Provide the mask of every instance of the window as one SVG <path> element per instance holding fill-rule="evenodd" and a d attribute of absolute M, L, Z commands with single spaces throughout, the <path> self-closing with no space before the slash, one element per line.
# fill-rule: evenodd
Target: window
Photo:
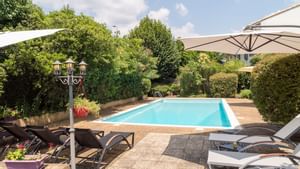
<path fill-rule="evenodd" d="M 248 59 L 249 55 L 247 54 L 244 55 L 244 60 L 247 61 L 248 61 Z"/>

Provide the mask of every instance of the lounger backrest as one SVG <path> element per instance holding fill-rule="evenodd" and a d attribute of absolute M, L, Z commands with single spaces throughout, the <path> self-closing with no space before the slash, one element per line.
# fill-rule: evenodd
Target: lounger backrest
<path fill-rule="evenodd" d="M 90 129 L 82 129 L 76 128 L 75 131 L 75 138 L 78 144 L 84 147 L 93 148 L 102 148 L 101 144 L 100 144 L 99 140 L 95 135 Z"/>
<path fill-rule="evenodd" d="M 0 123 L 0 126 L 11 134 L 15 137 L 21 141 L 30 140 L 31 138 L 30 136 L 24 129 L 13 123 Z"/>
<path fill-rule="evenodd" d="M 298 115 L 282 128 L 277 132 L 276 131 L 275 136 L 279 137 L 283 139 L 287 139 L 293 135 L 293 134 L 297 132 L 300 127 L 300 114 L 298 114 Z"/>
<path fill-rule="evenodd" d="M 294 155 L 300 157 L 300 144 L 298 144 L 295 149 L 293 153 Z"/>
<path fill-rule="evenodd" d="M 63 143 L 59 140 L 59 137 L 52 133 L 47 127 L 35 126 L 30 126 L 30 127 L 28 126 L 29 131 L 30 131 L 40 139 L 44 142 L 50 144 L 52 144 L 59 145 Z"/>

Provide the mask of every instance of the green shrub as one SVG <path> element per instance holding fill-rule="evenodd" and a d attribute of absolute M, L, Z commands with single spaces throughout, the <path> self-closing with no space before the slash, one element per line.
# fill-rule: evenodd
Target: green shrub
<path fill-rule="evenodd" d="M 87 109 L 88 109 L 89 113 L 91 113 L 93 115 L 98 116 L 100 111 L 100 104 L 98 104 L 94 101 L 91 101 L 85 98 L 76 97 L 75 99 L 74 97 L 74 107 L 83 107 Z"/>
<path fill-rule="evenodd" d="M 212 97 L 235 97 L 236 92 L 237 88 L 238 81 L 238 77 L 236 74 L 232 73 L 219 73 L 212 75 L 210 78 L 210 83 L 211 93 Z"/>
<path fill-rule="evenodd" d="M 144 79 L 146 78 L 142 79 L 143 93 L 144 94 L 146 95 L 150 92 L 151 88 L 151 80 L 149 79 Z"/>
<path fill-rule="evenodd" d="M 241 61 L 239 60 L 230 60 L 228 61 L 224 64 L 224 65 L 222 69 L 224 69 L 221 71 L 228 73 L 230 73 L 238 71 L 238 69 L 246 65 Z"/>
<path fill-rule="evenodd" d="M 4 70 L 5 69 L 0 66 L 0 97 L 4 91 L 3 90 L 3 84 L 6 80 L 6 71 Z"/>
<path fill-rule="evenodd" d="M 245 72 L 239 72 L 238 75 L 238 85 L 237 92 L 241 92 L 239 91 L 246 89 L 250 89 L 251 73 Z"/>
<path fill-rule="evenodd" d="M 270 57 L 266 57 L 257 64 L 256 67 L 252 73 L 251 86 L 251 90 L 253 94 L 253 99 L 255 104 L 265 120 L 273 122 L 286 123 L 292 119 L 298 114 L 300 113 L 300 70 L 299 72 L 300 64 L 300 54 L 290 55 L 274 55 Z"/>
<path fill-rule="evenodd" d="M 255 55 L 257 56 L 253 56 L 250 61 L 251 66 L 253 66 L 257 64 L 258 62 L 262 60 L 263 56 L 261 55 Z"/>
<path fill-rule="evenodd" d="M 171 93 L 174 95 L 179 95 L 180 93 L 180 85 L 178 83 L 174 83 L 169 87 L 171 88 L 169 88 Z"/>
<path fill-rule="evenodd" d="M 200 65 L 198 62 L 190 62 L 185 66 L 180 69 L 180 76 L 179 74 L 178 79 L 180 86 L 180 95 L 184 96 L 188 96 L 193 94 L 197 94 L 199 93 L 202 86 L 201 86 L 203 79 L 199 71 Z"/>
<path fill-rule="evenodd" d="M 251 90 L 247 89 L 243 89 L 245 90 L 241 90 L 240 95 L 241 98 L 245 98 L 250 99 L 252 98 L 252 94 Z"/>
<path fill-rule="evenodd" d="M 167 96 L 170 92 L 170 86 L 168 85 L 162 84 L 164 85 L 157 85 L 151 89 L 151 95 L 153 96 L 157 96 L 156 93 L 160 93 L 163 97 Z"/>
<path fill-rule="evenodd" d="M 182 72 L 180 75 L 179 80 L 180 78 L 180 95 L 185 96 L 186 96 L 194 94 L 198 94 L 201 88 L 202 79 L 201 75 L 197 72 Z"/>
<path fill-rule="evenodd" d="M 8 108 L 4 106 L 0 106 L 0 119 L 10 118 L 13 117 L 18 118 L 20 116 L 20 112 L 19 112 L 16 110 L 9 108 Z"/>

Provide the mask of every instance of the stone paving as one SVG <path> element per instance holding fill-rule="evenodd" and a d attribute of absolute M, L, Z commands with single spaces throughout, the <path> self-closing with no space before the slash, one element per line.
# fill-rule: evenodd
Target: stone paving
<path fill-rule="evenodd" d="M 198 169 L 203 168 L 206 164 L 208 148 L 209 148 L 209 143 L 206 136 L 190 134 L 173 134 L 153 133 L 149 133 L 132 149 L 122 154 L 117 158 L 109 165 L 108 164 L 107 169 L 188 169 Z"/>

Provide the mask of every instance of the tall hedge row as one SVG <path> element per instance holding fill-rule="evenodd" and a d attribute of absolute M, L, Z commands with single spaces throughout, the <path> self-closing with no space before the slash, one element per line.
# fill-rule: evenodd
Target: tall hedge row
<path fill-rule="evenodd" d="M 265 120 L 273 122 L 282 123 L 286 123 L 300 113 L 300 70 L 299 72 L 300 64 L 300 54 L 296 54 L 294 55 L 275 55 L 266 57 L 261 61 L 257 64 L 252 75 L 252 80 L 251 89 L 253 93 L 253 99 L 259 111 L 262 115 Z"/>
<path fill-rule="evenodd" d="M 210 79 L 210 85 L 211 93 L 212 97 L 235 97 L 235 95 L 237 91 L 238 80 L 238 76 L 236 74 L 232 73 L 224 73 L 220 72 L 222 73 L 217 73 L 211 76 Z"/>

